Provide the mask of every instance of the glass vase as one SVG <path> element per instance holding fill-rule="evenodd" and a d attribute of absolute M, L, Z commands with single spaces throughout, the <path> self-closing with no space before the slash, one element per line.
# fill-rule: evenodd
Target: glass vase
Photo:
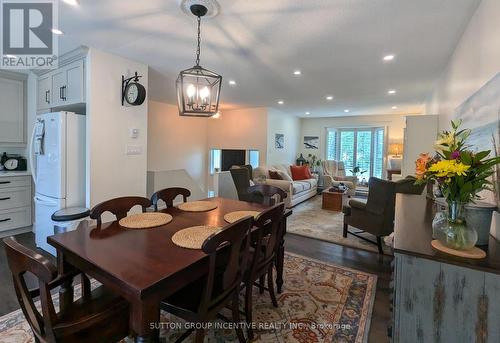
<path fill-rule="evenodd" d="M 454 201 L 448 201 L 448 205 L 445 210 L 437 212 L 432 224 L 433 232 L 433 237 L 441 242 L 446 247 L 457 250 L 469 250 L 473 248 L 477 242 L 478 236 L 474 228 L 468 226 L 465 220 L 465 203 Z"/>

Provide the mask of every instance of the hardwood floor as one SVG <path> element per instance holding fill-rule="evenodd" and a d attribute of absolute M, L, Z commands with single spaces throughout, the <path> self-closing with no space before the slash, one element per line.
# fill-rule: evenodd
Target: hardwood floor
<path fill-rule="evenodd" d="M 381 256 L 375 253 L 338 245 L 301 236 L 291 234 L 287 234 L 285 244 L 285 250 L 294 253 L 331 263 L 363 271 L 378 275 L 376 296 L 373 311 L 369 336 L 369 342 L 378 343 L 390 342 L 387 336 L 387 328 L 390 318 L 389 304 L 391 269 L 390 264 L 393 258 L 385 255 Z M 0 316 L 6 314 L 19 308 L 16 296 L 12 284 L 10 271 L 7 264 L 3 242 L 0 251 L 0 300 Z M 31 248 L 35 248 L 34 237 L 33 233 L 27 233 L 15 236 L 21 243 Z M 31 288 L 37 285 L 32 281 Z"/>

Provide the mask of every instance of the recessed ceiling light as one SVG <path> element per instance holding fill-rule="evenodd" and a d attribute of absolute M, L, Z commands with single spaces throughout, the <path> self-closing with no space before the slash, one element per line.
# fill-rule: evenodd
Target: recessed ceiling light
<path fill-rule="evenodd" d="M 64 0 L 62 1 L 70 5 L 74 6 L 78 6 L 79 4 L 78 0 Z"/>
<path fill-rule="evenodd" d="M 397 109 L 399 107 L 395 106 L 392 106 L 392 109 Z"/>
<path fill-rule="evenodd" d="M 396 90 L 392 89 L 390 91 L 389 89 L 387 93 L 390 94 L 395 94 L 396 92 Z"/>
<path fill-rule="evenodd" d="M 9 54 L 6 54 L 5 57 L 10 58 L 16 58 L 17 56 Z"/>
<path fill-rule="evenodd" d="M 296 76 L 297 76 L 301 75 L 301 71 L 300 70 L 296 70 L 292 73 Z"/>
<path fill-rule="evenodd" d="M 306 111 L 308 112 L 305 112 L 306 115 L 310 115 L 310 112 Z"/>
<path fill-rule="evenodd" d="M 64 32 L 58 29 L 53 28 L 52 30 L 51 28 L 51 32 L 54 34 L 58 35 L 62 35 L 63 33 Z"/>
<path fill-rule="evenodd" d="M 278 100 L 278 102 L 277 103 L 281 105 L 285 104 L 284 103 L 284 101 L 282 100 Z"/>
<path fill-rule="evenodd" d="M 326 100 L 330 101 L 333 100 L 333 96 L 329 95 L 327 97 L 326 95 Z"/>
<path fill-rule="evenodd" d="M 349 109 L 345 109 L 344 111 L 345 113 L 349 113 L 351 111 Z"/>
<path fill-rule="evenodd" d="M 229 85 L 236 85 L 236 81 L 232 80 L 230 80 L 228 81 Z"/>
<path fill-rule="evenodd" d="M 395 56 L 396 55 L 391 55 L 393 54 L 384 56 L 383 60 L 386 61 L 390 61 L 394 60 Z"/>

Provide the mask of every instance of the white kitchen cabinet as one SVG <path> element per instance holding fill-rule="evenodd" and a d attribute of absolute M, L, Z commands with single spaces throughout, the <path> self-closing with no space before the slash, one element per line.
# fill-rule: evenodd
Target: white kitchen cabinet
<path fill-rule="evenodd" d="M 85 102 L 85 80 L 84 76 L 85 70 L 85 64 L 83 59 L 79 59 L 40 76 L 38 79 L 38 111 L 61 107 L 64 106 L 77 104 Z M 47 88 L 49 91 L 47 94 Z"/>
<path fill-rule="evenodd" d="M 26 82 L 27 76 L 23 74 L 0 72 L 0 144 L 17 146 L 26 144 L 25 124 L 26 120 Z"/>
<path fill-rule="evenodd" d="M 51 77 L 48 75 L 46 75 L 39 78 L 38 77 L 37 96 L 37 109 L 40 110 L 44 110 L 50 108 L 51 100 Z"/>
<path fill-rule="evenodd" d="M 26 227 L 32 225 L 31 190 L 31 176 L 0 176 L 0 232 Z"/>

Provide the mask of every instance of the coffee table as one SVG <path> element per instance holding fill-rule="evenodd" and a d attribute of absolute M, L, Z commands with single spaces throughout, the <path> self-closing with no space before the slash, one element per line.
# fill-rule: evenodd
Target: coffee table
<path fill-rule="evenodd" d="M 347 201 L 348 197 L 346 193 L 342 192 L 334 192 L 330 191 L 327 189 L 322 192 L 322 209 L 324 209 L 334 211 L 341 212 L 344 204 L 348 202 Z"/>

